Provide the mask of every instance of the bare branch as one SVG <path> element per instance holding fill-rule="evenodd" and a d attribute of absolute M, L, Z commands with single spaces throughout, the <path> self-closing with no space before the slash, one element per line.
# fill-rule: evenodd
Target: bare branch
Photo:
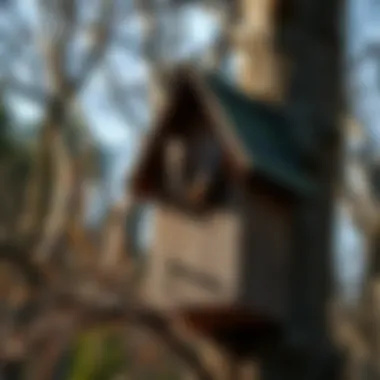
<path fill-rule="evenodd" d="M 123 49 L 124 52 L 131 53 L 138 53 L 138 46 L 136 46 L 136 42 L 133 38 L 124 36 L 115 36 L 112 42 L 114 46 Z"/>
<path fill-rule="evenodd" d="M 50 213 L 48 214 L 42 239 L 40 246 L 37 248 L 38 260 L 45 260 L 54 247 L 54 246 L 59 240 L 59 236 L 64 229 L 67 218 L 70 216 L 70 210 L 67 206 L 71 192 L 73 182 L 72 173 L 72 164 L 68 150 L 61 134 L 56 132 L 51 141 L 52 156 L 56 156 L 54 162 L 56 166 L 53 171 L 56 178 L 51 199 Z"/>
<path fill-rule="evenodd" d="M 125 240 L 124 236 L 125 232 L 125 224 L 126 216 L 132 205 L 132 201 L 126 197 L 122 202 L 112 207 L 111 212 L 104 229 L 103 230 L 103 245 L 101 261 L 101 266 L 107 270 L 114 269 L 121 261 L 125 255 Z"/>
<path fill-rule="evenodd" d="M 48 43 L 47 52 L 47 61 L 49 65 L 49 73 L 53 82 L 53 94 L 58 94 L 65 97 L 69 101 L 79 93 L 85 85 L 92 72 L 103 57 L 109 42 L 112 35 L 112 22 L 114 11 L 114 0 L 102 0 L 98 21 L 93 25 L 92 34 L 92 46 L 86 54 L 79 75 L 73 79 L 69 79 L 62 65 L 65 63 L 65 57 L 68 39 L 66 33 L 59 34 Z M 59 9 L 59 16 L 63 21 L 69 31 L 75 22 L 73 12 L 74 3 L 69 6 L 66 5 Z"/>
<path fill-rule="evenodd" d="M 26 98 L 31 101 L 40 105 L 45 105 L 48 99 L 48 95 L 46 91 L 41 87 L 28 83 L 24 83 L 18 80 L 14 76 L 8 75 L 3 77 L 0 81 L 0 86 Z"/>
<path fill-rule="evenodd" d="M 47 259 L 50 255 L 54 246 L 59 242 L 69 221 L 71 207 L 76 210 L 72 202 L 75 197 L 75 184 L 72 180 L 75 165 L 70 153 L 66 151 L 66 143 L 62 140 L 64 136 L 60 136 L 65 128 L 70 109 L 93 69 L 102 57 L 108 44 L 111 30 L 114 0 L 102 0 L 99 19 L 94 28 L 94 43 L 92 49 L 87 53 L 81 73 L 75 81 L 70 80 L 65 68 L 67 47 L 68 42 L 65 38 L 66 34 L 58 34 L 55 39 L 51 37 L 46 46 L 46 59 L 52 87 L 50 96 L 48 100 L 44 128 L 47 134 L 61 141 L 56 148 L 58 152 L 50 151 L 51 164 L 55 162 L 56 167 L 61 169 L 56 171 L 55 192 L 52 199 L 52 208 L 48 211 L 47 222 L 39 248 L 39 259 Z M 72 10 L 66 11 L 60 1 L 58 9 L 54 9 L 56 16 L 64 20 L 67 26 L 72 25 L 73 21 L 67 17 L 73 17 Z M 31 220 L 36 219 L 31 212 Z"/>
<path fill-rule="evenodd" d="M 104 55 L 112 34 L 112 20 L 114 12 L 114 0 L 102 0 L 102 4 L 100 14 L 100 18 L 94 27 L 93 34 L 94 40 L 92 49 L 87 53 L 87 57 L 85 59 L 80 73 L 76 79 L 75 83 L 70 84 L 67 90 L 69 95 L 76 93 L 81 90 L 86 83 L 90 75 L 96 66 L 97 66 Z"/>
<path fill-rule="evenodd" d="M 228 1 L 224 1 L 220 2 L 210 1 L 210 6 L 214 7 L 215 11 L 221 14 L 221 31 L 218 36 L 216 41 L 211 49 L 212 59 L 212 67 L 218 68 L 224 60 L 230 51 L 232 40 L 231 32 L 236 24 L 236 11 L 237 5 L 232 2 Z"/>
<path fill-rule="evenodd" d="M 123 117 L 132 127 L 137 128 L 140 126 L 141 122 L 139 117 L 133 107 L 130 101 L 131 97 L 143 97 L 144 95 L 143 86 L 141 85 L 128 86 L 127 88 L 123 89 L 121 84 L 117 77 L 113 68 L 106 66 L 104 72 L 106 76 L 111 98 L 118 111 Z"/>
<path fill-rule="evenodd" d="M 124 274 L 119 280 L 114 275 L 110 278 L 100 276 L 95 272 L 86 281 L 86 276 L 79 274 L 79 277 L 68 282 L 66 277 L 59 282 L 54 276 L 46 276 L 46 269 L 43 273 L 37 264 L 32 262 L 30 256 L 15 246 L 6 244 L 0 247 L 0 259 L 15 262 L 26 276 L 30 276 L 31 282 L 35 283 L 35 276 L 39 279 L 37 283 L 41 290 L 46 291 L 39 294 L 41 306 L 34 319 L 22 336 L 21 342 L 26 355 L 35 350 L 39 342 L 50 342 L 65 331 L 64 338 L 70 338 L 82 330 L 98 326 L 124 327 L 129 324 L 139 325 L 150 330 L 198 375 L 200 379 L 211 379 L 202 362 L 196 353 L 181 336 L 172 321 L 162 314 L 148 308 L 138 301 L 137 294 L 132 292 L 131 284 L 126 283 Z M 6 354 L 8 344 L 3 340 L 1 350 L 2 355 Z M 129 297 L 125 291 L 129 289 Z"/>
<path fill-rule="evenodd" d="M 15 62 L 20 60 L 24 51 L 29 45 L 32 38 L 32 31 L 27 26 L 27 22 L 19 17 L 17 13 L 15 14 L 12 19 L 14 23 L 14 32 L 3 36 L 3 52 L 1 61 L 2 65 L 1 79 L 0 80 L 2 86 L 18 93 L 30 100 L 42 103 L 46 100 L 46 93 L 45 89 L 39 86 L 21 82 L 16 78 L 12 72 L 12 69 Z"/>
<path fill-rule="evenodd" d="M 142 1 L 136 0 L 135 5 L 138 12 L 143 23 L 144 28 L 143 51 L 143 56 L 149 66 L 150 72 L 149 82 L 150 88 L 151 104 L 154 110 L 155 111 L 161 107 L 164 100 L 163 88 L 161 78 L 162 80 L 162 62 L 160 54 L 158 38 L 161 34 L 156 5 L 153 0 L 144 0 Z"/>
<path fill-rule="evenodd" d="M 30 225 L 37 231 L 37 248 L 25 240 L 22 245 L 27 246 L 21 255 L 11 255 L 13 250 L 7 248 L 8 253 L 3 255 L 3 260 L 12 261 L 26 277 L 28 286 L 33 289 L 32 305 L 34 309 L 26 322 L 21 323 L 15 317 L 14 334 L 24 347 L 20 351 L 27 355 L 36 351 L 39 344 L 47 344 L 51 349 L 50 363 L 41 363 L 39 378 L 49 378 L 61 350 L 67 341 L 55 341 L 56 337 L 64 335 L 68 339 L 90 327 L 109 325 L 122 328 L 127 324 L 138 325 L 147 328 L 155 334 L 197 374 L 200 379 L 211 379 L 201 360 L 177 330 L 172 320 L 165 315 L 151 309 L 141 301 L 139 284 L 127 255 L 125 243 L 125 221 L 131 205 L 127 198 L 111 210 L 110 217 L 103 231 L 101 244 L 97 246 L 88 238 L 83 222 L 82 182 L 84 175 L 79 146 L 83 142 L 69 146 L 64 134 L 69 124 L 70 113 L 78 100 L 78 96 L 92 73 L 104 56 L 113 36 L 114 0 L 103 0 L 99 18 L 93 27 L 94 39 L 92 47 L 87 51 L 78 75 L 71 79 L 66 66 L 66 56 L 76 23 L 73 0 L 68 1 L 60 0 L 59 16 L 65 20 L 66 29 L 58 39 L 50 39 L 45 57 L 47 69 L 52 81 L 50 90 L 38 89 L 6 78 L 8 87 L 25 93 L 46 104 L 46 115 L 43 126 L 36 169 L 35 198 L 40 201 L 35 204 L 31 201 Z M 138 1 L 139 10 L 148 22 L 145 38 L 145 55 L 149 60 L 153 80 L 160 87 L 165 84 L 168 68 L 162 53 L 154 45 L 163 26 L 163 22 L 156 22 L 161 10 L 151 1 Z M 134 125 L 140 126 L 139 117 L 128 101 L 131 95 L 145 97 L 145 89 L 139 85 L 123 88 L 113 70 L 107 65 L 105 72 L 114 102 L 122 115 Z M 60 260 L 48 260 L 58 249 L 64 257 Z M 5 354 L 9 345 L 4 340 L 0 347 L 1 354 Z M 32 283 L 34 276 L 40 278 L 37 284 Z M 46 186 L 49 195 L 42 193 Z M 0 260 L 2 254 L 0 245 Z"/>

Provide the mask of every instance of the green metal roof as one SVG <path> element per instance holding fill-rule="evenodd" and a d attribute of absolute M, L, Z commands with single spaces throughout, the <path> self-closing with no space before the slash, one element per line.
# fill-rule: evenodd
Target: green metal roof
<path fill-rule="evenodd" d="M 317 185 L 310 178 L 304 166 L 301 155 L 291 136 L 291 125 L 278 108 L 261 102 L 253 100 L 237 90 L 217 74 L 206 74 L 205 79 L 206 84 L 215 96 L 223 110 L 243 148 L 250 158 L 255 169 L 261 172 L 270 179 L 291 190 L 304 195 L 317 191 Z"/>

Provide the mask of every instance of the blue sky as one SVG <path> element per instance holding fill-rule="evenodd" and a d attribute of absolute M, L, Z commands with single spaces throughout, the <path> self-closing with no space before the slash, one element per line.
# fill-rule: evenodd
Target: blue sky
<path fill-rule="evenodd" d="M 347 67 L 346 76 L 348 87 L 348 97 L 352 107 L 352 111 L 362 125 L 367 138 L 367 144 L 370 149 L 373 160 L 380 160 L 380 119 L 379 115 L 380 107 L 380 57 L 378 53 L 380 42 L 380 0 L 347 0 L 347 17 L 345 26 L 347 61 Z"/>

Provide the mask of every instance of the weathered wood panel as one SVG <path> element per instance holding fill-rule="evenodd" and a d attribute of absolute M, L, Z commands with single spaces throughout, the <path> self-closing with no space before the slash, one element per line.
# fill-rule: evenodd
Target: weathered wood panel
<path fill-rule="evenodd" d="M 216 211 L 195 219 L 184 213 L 160 206 L 157 210 L 155 225 L 156 230 L 147 277 L 146 294 L 150 302 L 163 307 L 182 306 L 182 307 L 207 305 L 211 306 L 229 304 L 235 300 L 238 293 L 239 261 L 239 255 L 237 250 L 241 229 L 238 215 L 231 212 Z"/>

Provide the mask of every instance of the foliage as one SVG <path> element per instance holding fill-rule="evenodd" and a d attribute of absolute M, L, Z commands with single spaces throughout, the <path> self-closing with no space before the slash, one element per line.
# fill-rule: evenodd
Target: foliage
<path fill-rule="evenodd" d="M 111 380 L 120 375 L 133 373 L 136 379 L 179 380 L 179 369 L 171 354 L 162 350 L 151 341 L 141 340 L 133 334 L 121 335 L 109 330 L 100 328 L 85 333 L 79 337 L 71 351 L 71 358 L 68 363 L 65 361 L 66 366 L 69 365 L 69 370 L 64 369 L 65 380 Z"/>
<path fill-rule="evenodd" d="M 75 344 L 73 351 L 73 356 L 72 366 L 68 380 L 104 380 L 111 379 L 123 370 L 126 364 L 124 352 L 121 338 L 115 334 L 108 331 L 100 330 L 95 330 L 86 333 L 81 336 Z"/>

